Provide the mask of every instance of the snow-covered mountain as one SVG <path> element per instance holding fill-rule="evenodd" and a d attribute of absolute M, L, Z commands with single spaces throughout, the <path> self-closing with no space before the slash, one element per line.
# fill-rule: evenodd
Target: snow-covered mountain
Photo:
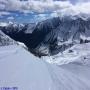
<path fill-rule="evenodd" d="M 57 18 L 49 19 L 42 22 L 39 22 L 37 25 L 33 24 L 9 24 L 6 26 L 0 26 L 1 31 L 0 32 L 0 83 L 0 87 L 5 88 L 9 87 L 11 89 L 15 88 L 19 90 L 90 90 L 90 39 L 90 22 L 89 17 L 87 20 L 79 17 L 77 18 L 71 17 L 65 18 L 67 17 L 62 18 L 58 17 Z M 32 53 L 35 53 L 33 54 L 40 56 L 44 56 L 40 58 L 34 56 Z M 33 52 L 31 53 L 26 50 L 28 48 L 31 52 Z M 16 41 L 18 41 L 17 44 L 16 43 L 15 45 Z"/>
<path fill-rule="evenodd" d="M 50 50 L 48 50 L 51 55 L 53 55 L 63 51 L 69 47 L 70 47 L 77 43 L 85 43 L 90 42 L 90 38 L 89 40 L 90 34 L 90 19 L 86 20 L 84 20 L 81 18 L 72 19 L 71 17 L 67 17 L 61 18 L 57 17 L 59 18 L 55 18 L 48 20 L 45 21 L 40 23 L 37 27 L 36 30 L 32 33 L 35 34 L 37 32 L 39 32 L 38 36 L 39 38 L 40 34 L 43 40 L 41 40 L 40 44 L 39 42 L 39 47 L 43 46 L 42 45 L 47 48 L 48 45 L 48 49 Z M 34 38 L 37 36 L 36 34 Z M 38 28 L 39 26 L 39 30 Z M 37 39 L 36 41 L 38 41 Z M 57 26 L 54 26 L 55 25 Z"/>
<path fill-rule="evenodd" d="M 60 65 L 66 64 L 75 63 L 79 65 L 83 65 L 87 66 L 90 65 L 90 59 L 89 61 L 90 57 L 90 43 L 85 43 L 83 44 L 77 44 L 73 46 L 70 48 L 69 48 L 61 53 L 61 52 L 56 55 L 51 56 L 47 57 L 49 56 L 45 57 L 41 57 L 44 58 L 42 59 L 50 63 Z"/>
<path fill-rule="evenodd" d="M 4 46 L 17 44 L 16 43 L 15 41 L 5 34 L 0 30 L 0 46 Z"/>
<path fill-rule="evenodd" d="M 36 55 L 43 56 L 50 55 L 54 55 L 60 53 L 58 52 L 62 52 L 68 48 L 78 43 L 86 43 L 90 42 L 90 18 L 85 18 L 85 15 L 79 16 L 75 15 L 77 16 L 67 16 L 60 18 L 62 17 L 57 17 L 50 19 L 48 19 L 44 21 L 42 21 L 36 24 L 33 23 L 29 24 L 25 24 L 21 25 L 17 24 L 11 24 L 7 26 L 2 28 L 1 26 L 1 29 L 4 33 L 8 35 L 12 38 L 17 41 L 22 42 L 27 46 L 30 51 Z"/>

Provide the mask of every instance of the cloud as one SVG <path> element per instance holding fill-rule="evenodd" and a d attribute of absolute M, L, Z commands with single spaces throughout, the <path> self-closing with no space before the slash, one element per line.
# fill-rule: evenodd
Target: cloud
<path fill-rule="evenodd" d="M 8 11 L 18 11 L 26 13 L 32 12 L 30 11 L 41 13 L 41 12 L 52 11 L 59 9 L 66 8 L 70 7 L 71 5 L 69 1 L 65 1 L 65 2 L 60 1 L 46 0 L 29 0 L 25 1 L 15 0 L 0 0 L 0 6 L 3 8 L 0 8 L 0 9 Z"/>
<path fill-rule="evenodd" d="M 86 14 L 90 15 L 90 2 L 86 3 L 88 2 L 84 3 L 79 3 L 75 5 L 70 6 L 72 7 L 61 9 L 63 10 L 57 10 L 56 12 L 58 16 L 61 16 L 68 15 L 66 16 L 70 15 L 74 16 L 75 15 Z"/>
<path fill-rule="evenodd" d="M 90 0 L 77 0 L 77 2 L 89 2 Z"/>
<path fill-rule="evenodd" d="M 6 11 L 0 11 L 0 17 L 2 17 L 4 15 L 10 15 L 10 13 Z"/>
<path fill-rule="evenodd" d="M 34 15 L 34 18 L 35 22 L 42 21 L 47 19 L 51 17 L 50 14 L 37 14 L 39 15 Z"/>
<path fill-rule="evenodd" d="M 90 14 L 90 2 L 86 2 L 88 3 L 81 3 L 77 4 L 74 8 L 80 12 L 83 13 Z"/>
<path fill-rule="evenodd" d="M 65 15 L 77 15 L 81 13 L 88 14 L 90 14 L 90 0 L 0 0 L 0 16 L 7 15 L 11 14 L 8 12 L 13 11 L 23 12 L 24 14 L 25 15 L 29 13 L 37 13 L 39 14 L 35 16 L 36 19 L 37 17 L 39 21 L 40 17 L 42 19 L 44 19 L 48 17 L 64 16 Z M 72 4 L 71 2 L 76 2 L 76 4 Z M 44 13 L 46 13 L 51 13 L 48 15 Z"/>
<path fill-rule="evenodd" d="M 14 18 L 15 17 L 11 16 L 6 19 L 10 20 L 14 20 Z"/>

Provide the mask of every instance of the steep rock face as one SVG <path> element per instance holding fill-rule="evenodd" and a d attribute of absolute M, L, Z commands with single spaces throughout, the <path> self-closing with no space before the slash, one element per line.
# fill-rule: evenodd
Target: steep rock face
<path fill-rule="evenodd" d="M 35 49 L 35 51 L 39 51 L 38 53 L 42 52 L 42 53 L 47 50 L 48 53 L 45 54 L 53 55 L 58 54 L 56 53 L 62 52 L 66 49 L 72 46 L 77 43 L 86 43 L 90 42 L 90 38 L 89 40 L 90 34 L 90 20 L 88 19 L 89 20 L 84 20 L 81 18 L 71 19 L 73 18 L 68 18 L 64 17 L 66 18 L 55 18 L 47 20 L 43 22 L 39 25 L 38 24 L 39 30 L 35 30 L 36 35 L 37 37 L 37 32 L 41 33 L 42 36 L 39 35 L 39 36 L 38 36 L 36 41 L 38 41 L 38 38 L 42 39 L 40 43 L 39 44 Z M 46 29 L 45 26 L 47 27 L 48 26 L 46 25 L 50 25 L 49 27 L 51 27 L 51 25 L 55 28 L 51 28 L 50 29 L 50 30 L 47 28 Z M 46 31 L 48 31 L 47 33 L 43 33 Z M 49 22 L 52 24 L 49 24 L 47 23 Z M 55 26 L 54 27 L 53 25 L 54 22 L 54 25 L 57 25 Z M 42 37 L 43 35 L 43 38 L 41 38 Z M 43 49 L 41 48 L 44 47 Z M 41 28 L 42 27 L 44 28 Z"/>
<path fill-rule="evenodd" d="M 0 46 L 4 46 L 16 44 L 16 42 L 8 36 L 6 35 L 0 30 Z"/>
<path fill-rule="evenodd" d="M 70 47 L 76 43 L 85 43 L 90 41 L 89 39 L 90 35 L 90 20 L 86 21 L 85 21 L 80 18 L 75 19 L 77 20 L 63 18 L 63 19 L 60 20 L 60 22 L 59 26 L 52 30 L 51 31 L 51 32 L 47 34 L 42 43 L 47 44 L 48 44 L 51 52 L 51 54 L 57 54 L 58 52 L 63 51 L 67 48 Z"/>
<path fill-rule="evenodd" d="M 23 26 L 19 26 L 21 25 L 16 26 L 14 25 L 2 28 L 2 30 L 4 33 L 8 35 L 15 40 L 18 41 L 25 43 L 26 47 L 27 46 L 31 52 L 35 54 L 40 56 L 45 55 L 54 55 L 60 52 L 62 52 L 66 49 L 72 46 L 77 43 L 85 43 L 90 42 L 90 20 L 89 18 L 86 20 L 82 18 L 78 17 L 65 17 L 61 18 L 59 17 L 55 17 L 57 18 L 48 19 L 44 21 L 38 23 L 37 25 L 33 24 L 26 24 Z"/>

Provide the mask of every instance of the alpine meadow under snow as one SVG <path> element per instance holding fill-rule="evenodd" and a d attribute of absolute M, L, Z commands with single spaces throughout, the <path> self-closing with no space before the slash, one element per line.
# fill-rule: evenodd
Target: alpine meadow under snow
<path fill-rule="evenodd" d="M 90 90 L 90 8 L 90 0 L 0 0 L 0 90 Z"/>

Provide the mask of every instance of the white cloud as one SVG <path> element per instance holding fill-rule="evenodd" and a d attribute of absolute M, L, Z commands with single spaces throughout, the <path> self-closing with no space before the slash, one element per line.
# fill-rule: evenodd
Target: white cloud
<path fill-rule="evenodd" d="M 74 16 L 75 15 L 86 14 L 90 15 L 90 2 L 86 3 L 79 3 L 75 5 L 70 6 L 72 7 L 61 9 L 63 10 L 57 10 L 56 12 L 58 16 L 70 15 Z"/>
<path fill-rule="evenodd" d="M 2 17 L 4 15 L 10 15 L 10 13 L 6 11 L 0 11 L 0 17 Z"/>
<path fill-rule="evenodd" d="M 54 17 L 60 16 L 64 16 L 67 15 L 65 16 L 73 15 L 71 16 L 78 15 L 81 17 L 82 17 L 82 14 L 86 14 L 90 15 L 90 2 L 83 2 L 85 3 L 82 2 L 80 3 L 78 3 L 74 5 L 70 5 L 70 7 L 60 9 L 56 9 L 55 12 L 53 9 L 52 13 L 48 14 L 50 15 L 44 14 L 42 14 L 36 15 L 36 19 L 40 20 L 44 20 L 51 17 L 51 18 Z M 89 15 L 88 17 L 84 17 L 86 18 L 90 17 Z M 62 5 L 62 7 L 63 7 L 63 6 Z"/>
<path fill-rule="evenodd" d="M 56 17 L 60 15 L 56 12 L 58 11 L 54 11 L 54 12 L 50 14 L 50 17 Z"/>
<path fill-rule="evenodd" d="M 68 0 L 64 1 L 66 0 L 62 1 L 64 0 L 60 1 L 50 0 L 29 0 L 25 1 L 15 0 L 0 0 L 0 10 L 5 11 L 3 12 L 0 11 L 0 17 L 1 15 L 5 15 L 9 14 L 8 11 L 16 11 L 26 13 L 30 13 L 35 12 L 39 13 L 52 12 L 50 15 L 51 15 L 51 17 L 62 15 L 68 15 L 72 14 L 70 15 L 75 15 L 76 13 L 76 15 L 80 13 L 90 14 L 90 0 L 75 0 L 79 2 L 74 5 Z M 40 17 L 45 18 L 46 16 L 40 14 L 38 17 Z M 87 1 L 89 2 L 84 2 Z"/>
<path fill-rule="evenodd" d="M 34 18 L 35 21 L 41 21 L 46 19 L 50 17 L 46 14 L 37 14 L 39 15 L 35 15 Z"/>
<path fill-rule="evenodd" d="M 86 2 L 88 3 L 81 3 L 77 4 L 74 8 L 80 12 L 83 13 L 90 14 L 90 2 Z"/>
<path fill-rule="evenodd" d="M 14 18 L 15 17 L 11 16 L 6 19 L 10 20 L 14 20 Z"/>
<path fill-rule="evenodd" d="M 69 1 L 65 1 L 65 2 L 60 1 L 46 0 L 45 1 L 43 0 L 36 1 L 34 0 L 23 1 L 17 0 L 0 0 L 0 6 L 2 6 L 2 9 L 10 11 L 18 11 L 28 13 L 32 11 L 39 12 L 51 11 L 59 9 L 66 8 L 70 7 L 71 5 Z"/>
<path fill-rule="evenodd" d="M 77 2 L 89 2 L 90 0 L 77 0 Z"/>

